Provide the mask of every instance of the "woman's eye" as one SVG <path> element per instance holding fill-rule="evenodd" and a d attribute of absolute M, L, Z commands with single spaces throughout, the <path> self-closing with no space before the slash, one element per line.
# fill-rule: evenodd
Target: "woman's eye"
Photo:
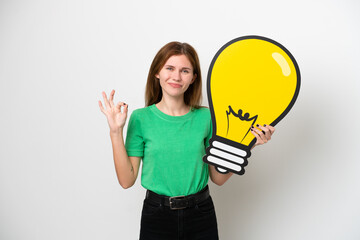
<path fill-rule="evenodd" d="M 172 68 L 170 67 L 165 68 L 168 70 L 172 70 Z"/>
<path fill-rule="evenodd" d="M 184 73 L 189 73 L 189 71 L 187 70 L 183 70 Z"/>

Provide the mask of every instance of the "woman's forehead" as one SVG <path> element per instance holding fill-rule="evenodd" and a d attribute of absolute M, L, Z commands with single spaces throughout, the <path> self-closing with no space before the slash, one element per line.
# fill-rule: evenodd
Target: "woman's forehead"
<path fill-rule="evenodd" d="M 187 56 L 183 55 L 173 55 L 166 61 L 165 65 L 170 65 L 178 67 L 183 67 L 192 68 L 192 65 Z"/>

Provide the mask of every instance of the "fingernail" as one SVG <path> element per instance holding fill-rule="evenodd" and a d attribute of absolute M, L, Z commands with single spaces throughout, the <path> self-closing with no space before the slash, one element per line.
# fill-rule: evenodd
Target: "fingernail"
<path fill-rule="evenodd" d="M 265 134 L 264 130 L 263 132 L 262 130 L 263 134 Z"/>
<path fill-rule="evenodd" d="M 259 124 L 255 125 L 258 127 L 259 127 Z"/>
<path fill-rule="evenodd" d="M 126 105 L 128 104 L 124 103 L 122 104 Z"/>
<path fill-rule="evenodd" d="M 253 129 L 253 126 L 251 126 L 251 129 Z"/>
<path fill-rule="evenodd" d="M 253 131 L 252 127 L 250 130 Z"/>
<path fill-rule="evenodd" d="M 266 124 L 262 125 L 265 127 L 266 127 Z"/>

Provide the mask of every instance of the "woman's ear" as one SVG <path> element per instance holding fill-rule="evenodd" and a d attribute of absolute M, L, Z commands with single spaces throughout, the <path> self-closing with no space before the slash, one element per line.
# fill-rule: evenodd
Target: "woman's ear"
<path fill-rule="evenodd" d="M 197 76 L 197 74 L 194 74 L 193 78 L 190 84 L 191 84 L 196 80 Z"/>
<path fill-rule="evenodd" d="M 155 74 L 155 76 L 158 80 L 159 78 L 159 74 Z"/>

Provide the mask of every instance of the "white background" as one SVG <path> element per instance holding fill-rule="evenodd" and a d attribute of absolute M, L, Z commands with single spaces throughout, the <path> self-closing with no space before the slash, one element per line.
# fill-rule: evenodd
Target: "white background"
<path fill-rule="evenodd" d="M 203 73 L 203 104 L 207 105 L 205 86 L 208 67 L 217 50 L 231 39 L 246 35 L 260 35 L 279 41 L 294 55 L 300 67 L 302 80 L 299 97 L 290 113 L 278 124 L 272 140 L 268 144 L 254 148 L 245 175 L 232 177 L 226 184 L 220 187 L 210 183 L 210 189 L 216 208 L 221 239 L 275 240 L 356 240 L 360 239 L 360 215 L 359 110 L 360 2 L 355 0 L 299 1 L 225 1 L 173 1 L 67 0 L 63 1 L 33 0 L 1 0 L 0 5 L 0 195 L 0 239 L 8 240 L 119 239 L 138 239 L 141 209 L 145 191 L 141 186 L 140 177 L 132 188 L 125 190 L 118 184 L 113 162 L 109 130 L 105 116 L 100 112 L 97 101 L 102 100 L 101 91 L 116 90 L 115 100 L 128 102 L 130 112 L 144 106 L 144 92 L 147 74 L 154 55 L 166 43 L 174 40 L 191 43 L 198 51 Z M 254 94 L 259 86 L 253 86 Z"/>

